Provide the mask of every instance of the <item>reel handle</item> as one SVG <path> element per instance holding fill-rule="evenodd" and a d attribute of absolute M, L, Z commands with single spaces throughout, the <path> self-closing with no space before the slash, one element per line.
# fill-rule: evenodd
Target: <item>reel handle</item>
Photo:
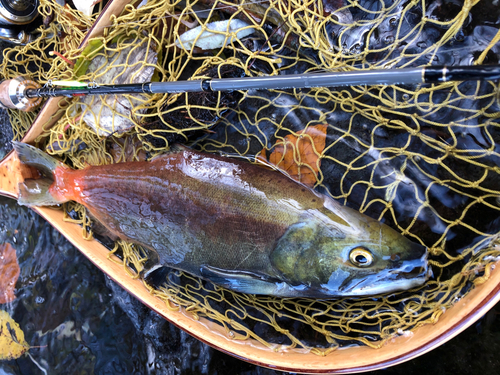
<path fill-rule="evenodd" d="M 28 98 L 25 92 L 29 89 L 36 89 L 40 88 L 40 85 L 31 79 L 20 76 L 13 79 L 1 81 L 0 84 L 0 107 L 8 109 L 15 109 L 27 112 L 35 110 L 42 102 L 42 98 Z"/>

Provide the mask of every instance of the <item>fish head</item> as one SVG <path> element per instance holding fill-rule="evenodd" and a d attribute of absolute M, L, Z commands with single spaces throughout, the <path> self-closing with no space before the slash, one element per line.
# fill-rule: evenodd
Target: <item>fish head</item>
<path fill-rule="evenodd" d="M 428 252 L 426 247 L 411 241 L 390 227 L 357 211 L 341 205 L 330 199 L 326 199 L 323 208 L 309 212 L 298 222 L 290 226 L 287 231 L 280 239 L 270 255 L 272 265 L 288 283 L 298 290 L 308 289 L 307 294 L 318 297 L 339 296 L 368 296 L 410 289 L 422 285 L 431 275 L 427 260 Z"/>

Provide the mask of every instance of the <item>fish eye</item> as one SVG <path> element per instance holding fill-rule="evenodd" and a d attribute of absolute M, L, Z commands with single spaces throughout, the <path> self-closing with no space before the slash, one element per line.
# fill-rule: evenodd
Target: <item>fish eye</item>
<path fill-rule="evenodd" d="M 353 249 L 352 249 L 349 254 L 349 258 L 352 264 L 358 267 L 366 267 L 370 266 L 373 262 L 373 256 L 371 252 L 365 248 L 361 247 L 357 247 Z"/>

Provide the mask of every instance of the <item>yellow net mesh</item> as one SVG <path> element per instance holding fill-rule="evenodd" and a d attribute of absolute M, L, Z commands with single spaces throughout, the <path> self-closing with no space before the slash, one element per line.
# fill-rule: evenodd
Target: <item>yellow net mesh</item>
<path fill-rule="evenodd" d="M 149 290 L 173 309 L 184 308 L 196 318 L 205 317 L 225 327 L 229 337 L 238 340 L 252 338 L 275 350 L 292 346 L 324 355 L 342 345 L 363 344 L 377 348 L 396 335 L 404 335 L 422 325 L 436 322 L 444 311 L 476 285 L 486 281 L 500 253 L 499 229 L 500 193 L 499 143 L 500 93 L 498 82 L 470 82 L 433 85 L 363 86 L 301 90 L 276 90 L 205 94 L 183 94 L 140 97 L 133 107 L 96 99 L 91 105 L 75 99 L 62 109 L 64 116 L 39 139 L 40 145 L 74 167 L 144 159 L 166 151 L 170 143 L 196 141 L 194 147 L 207 151 L 268 158 L 276 145 L 286 143 L 287 136 L 310 138 L 306 129 L 327 123 L 325 148 L 313 150 L 319 157 L 311 165 L 306 163 L 296 143 L 287 143 L 293 149 L 293 163 L 317 172 L 314 188 L 388 224 L 430 249 L 434 278 L 417 290 L 376 297 L 325 301 L 246 295 L 229 291 L 175 270 L 168 273 L 164 287 Z M 318 71 L 341 71 L 438 65 L 498 63 L 500 31 L 480 17 L 498 17 L 498 10 L 488 1 L 441 2 L 405 1 L 282 0 L 278 1 L 173 1 L 153 0 L 138 8 L 131 5 L 104 30 L 104 36 L 92 42 L 87 51 L 78 50 L 76 40 L 84 35 L 53 40 L 59 50 L 80 69 L 44 53 L 44 45 L 31 46 L 49 67 L 36 78 L 40 80 L 67 78 L 100 82 L 113 66 L 123 69 L 144 65 L 156 67 L 152 80 L 174 81 L 179 79 L 287 74 Z M 210 22 L 239 19 L 255 30 L 250 36 L 238 40 L 233 33 L 221 32 L 227 45 L 204 50 L 199 47 L 188 49 L 177 41 L 184 32 Z M 122 254 L 124 264 L 140 272 L 146 255 L 132 244 L 118 243 L 113 250 Z M 67 34 L 77 21 L 53 3 L 42 1 L 42 13 L 54 11 L 58 18 L 50 30 Z M 83 208 L 71 203 L 66 207 L 75 221 L 90 226 Z M 25 61 L 36 52 L 16 48 L 11 51 L 11 61 Z M 95 130 L 85 122 L 86 114 L 97 119 Z M 91 20 L 78 16 L 79 30 L 83 30 Z M 123 128 L 118 126 L 119 117 L 131 122 Z M 140 54 L 132 46 L 146 45 Z M 97 56 L 101 62 L 88 69 Z M 3 68 L 5 77 L 15 76 Z M 30 124 L 26 118 L 16 123 Z M 156 61 L 147 60 L 154 53 Z M 124 113 L 117 106 L 127 107 Z"/>

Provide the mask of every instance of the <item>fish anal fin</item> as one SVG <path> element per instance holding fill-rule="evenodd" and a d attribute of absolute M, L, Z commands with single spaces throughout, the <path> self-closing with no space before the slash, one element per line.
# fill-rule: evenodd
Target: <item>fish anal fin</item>
<path fill-rule="evenodd" d="M 109 229 L 102 223 L 85 207 L 86 214 L 91 220 L 92 223 L 91 228 L 94 237 L 105 246 L 113 248 L 114 242 L 120 239 L 118 236 Z"/>
<path fill-rule="evenodd" d="M 171 268 L 158 264 L 150 268 L 143 270 L 142 275 L 143 280 L 149 285 L 156 289 L 158 289 L 163 286 L 166 282 L 168 278 L 168 274 L 171 272 Z"/>
<path fill-rule="evenodd" d="M 104 246 L 110 250 L 114 250 L 115 242 L 121 239 L 127 241 L 129 239 L 123 236 L 119 236 L 106 226 L 91 213 L 89 209 L 86 209 L 86 215 L 91 219 L 92 223 L 91 227 L 94 238 L 98 241 Z M 143 269 L 141 272 L 142 275 L 146 275 L 152 272 L 160 266 L 161 266 L 160 260 L 157 252 L 149 247 L 142 246 L 143 250 L 147 253 L 147 260 L 143 265 Z"/>

